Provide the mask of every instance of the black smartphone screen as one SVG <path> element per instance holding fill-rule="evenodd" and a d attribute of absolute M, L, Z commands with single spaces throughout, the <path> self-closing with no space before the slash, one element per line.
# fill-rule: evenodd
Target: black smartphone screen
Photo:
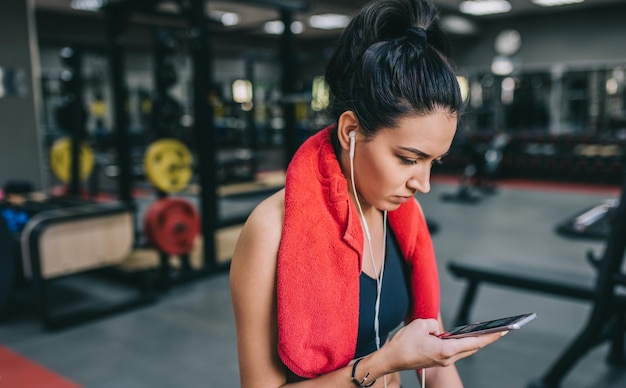
<path fill-rule="evenodd" d="M 439 335 L 440 338 L 457 338 L 497 332 L 518 329 L 527 323 L 535 319 L 537 315 L 534 313 L 529 313 L 520 315 L 475 323 L 456 327 Z"/>

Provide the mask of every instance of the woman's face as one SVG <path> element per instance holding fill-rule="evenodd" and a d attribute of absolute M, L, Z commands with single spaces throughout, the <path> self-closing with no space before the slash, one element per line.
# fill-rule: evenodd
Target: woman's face
<path fill-rule="evenodd" d="M 394 210 L 414 196 L 417 192 L 426 193 L 430 191 L 430 173 L 432 165 L 438 162 L 449 151 L 457 125 L 457 116 L 441 111 L 423 116 L 408 117 L 400 120 L 395 128 L 385 128 L 378 131 L 375 136 L 366 141 L 360 141 L 362 134 L 357 137 L 354 160 L 355 184 L 363 205 L 367 204 L 382 210 Z"/>

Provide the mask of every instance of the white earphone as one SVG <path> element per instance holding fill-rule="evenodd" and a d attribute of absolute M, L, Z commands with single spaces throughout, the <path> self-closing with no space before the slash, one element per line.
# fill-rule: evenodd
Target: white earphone
<path fill-rule="evenodd" d="M 356 131 L 351 131 L 350 133 L 349 131 L 350 145 L 349 153 L 351 160 L 354 156 L 355 148 L 355 143 Z"/>
<path fill-rule="evenodd" d="M 355 152 L 355 138 L 357 134 L 356 131 L 349 132 L 350 144 L 349 152 L 350 160 L 350 173 L 352 188 L 355 199 L 361 218 L 367 242 L 369 246 L 370 256 L 377 284 L 377 288 L 375 306 L 375 316 L 374 323 L 376 348 L 380 349 L 379 317 L 382 285 L 385 263 L 386 240 L 387 222 L 387 211 L 383 211 L 383 248 L 380 273 L 377 271 L 373 253 L 372 240 L 367 221 L 364 215 L 356 188 L 354 176 L 354 165 L 353 161 Z M 384 378 L 384 386 L 387 387 L 386 376 Z"/>

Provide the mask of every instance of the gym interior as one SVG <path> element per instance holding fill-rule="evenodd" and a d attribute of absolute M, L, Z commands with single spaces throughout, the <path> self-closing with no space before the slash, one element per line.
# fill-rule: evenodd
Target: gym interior
<path fill-rule="evenodd" d="M 235 387 L 240 386 L 234 321 L 229 286 L 230 259 L 243 223 L 257 204 L 283 187 L 286 166 L 301 142 L 327 125 L 328 92 L 322 74 L 336 39 L 363 0 L 251 0 L 5 0 L 0 13 L 0 114 L 2 118 L 0 180 L 0 388 L 151 387 Z M 610 388 L 626 385 L 626 275 L 623 264 L 626 241 L 626 53 L 624 47 L 626 4 L 619 0 L 499 0 L 497 11 L 486 10 L 487 1 L 436 0 L 442 28 L 450 37 L 451 51 L 466 104 L 450 153 L 432 172 L 430 193 L 417 195 L 426 217 L 436 250 L 441 287 L 441 311 L 446 327 L 534 311 L 538 319 L 456 365 L 467 388 L 529 387 Z M 403 387 L 419 387 L 415 373 L 403 372 Z"/>

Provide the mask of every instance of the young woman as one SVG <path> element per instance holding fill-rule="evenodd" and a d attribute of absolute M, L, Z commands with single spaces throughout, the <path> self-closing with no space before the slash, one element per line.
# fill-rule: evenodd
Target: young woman
<path fill-rule="evenodd" d="M 454 71 L 448 61 L 432 4 L 422 0 L 375 0 L 358 12 L 342 35 L 325 73 L 332 95 L 330 111 L 334 123 L 305 141 L 288 167 L 285 188 L 258 205 L 244 225 L 232 259 L 231 288 L 237 331 L 241 387 L 400 387 L 400 370 L 424 371 L 427 387 L 454 388 L 463 386 L 453 362 L 470 355 L 499 338 L 499 334 L 459 339 L 441 339 L 435 336 L 443 331 L 439 308 L 439 283 L 433 247 L 423 214 L 413 195 L 430 191 L 430 167 L 441 160 L 451 147 L 462 102 Z M 388 334 L 401 326 L 393 336 Z"/>

